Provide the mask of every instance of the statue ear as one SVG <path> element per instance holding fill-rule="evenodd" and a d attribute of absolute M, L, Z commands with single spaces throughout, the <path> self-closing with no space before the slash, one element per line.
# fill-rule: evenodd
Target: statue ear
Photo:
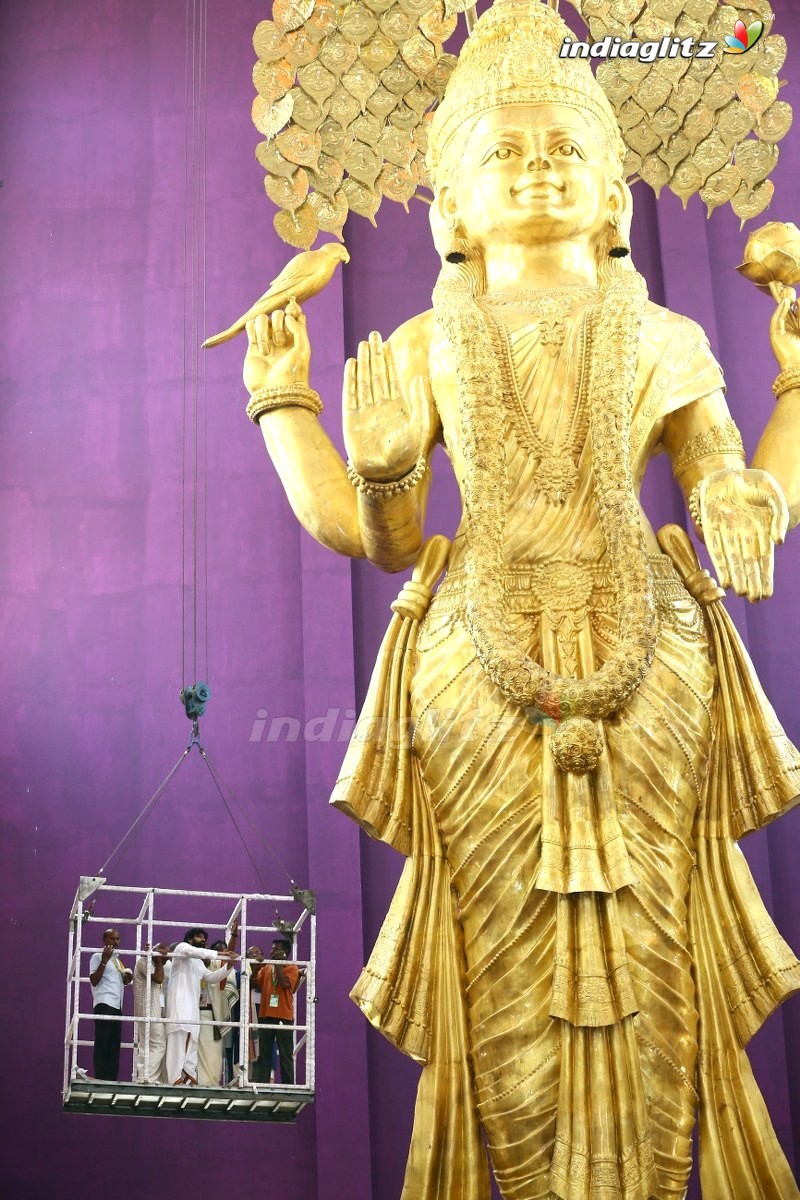
<path fill-rule="evenodd" d="M 450 240 L 452 227 L 455 222 L 455 202 L 452 189 L 445 184 L 436 194 L 429 210 L 429 218 L 434 245 L 441 258 L 445 258 Z"/>
<path fill-rule="evenodd" d="M 618 178 L 613 178 L 608 185 L 608 194 L 607 199 L 610 215 L 618 216 L 621 215 L 627 206 L 632 200 L 631 194 L 629 189 L 622 179 Z"/>
<path fill-rule="evenodd" d="M 609 244 L 608 255 L 613 258 L 624 258 L 630 254 L 630 230 L 633 204 L 632 195 L 626 183 L 620 179 L 616 179 L 610 184 L 608 197 L 609 211 Z"/>
<path fill-rule="evenodd" d="M 434 243 L 442 261 L 454 265 L 462 265 L 471 255 L 469 246 L 466 240 L 463 228 L 457 216 L 453 190 L 445 185 L 440 190 L 430 207 L 430 222 Z"/>

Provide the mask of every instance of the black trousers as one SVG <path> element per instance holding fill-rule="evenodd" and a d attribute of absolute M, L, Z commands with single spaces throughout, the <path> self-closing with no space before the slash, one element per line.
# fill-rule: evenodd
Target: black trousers
<path fill-rule="evenodd" d="M 93 1062 L 93 1073 L 95 1078 L 114 1081 L 118 1080 L 122 1025 L 119 1021 L 95 1021 L 95 1028 Z M 93 1013 L 111 1016 L 121 1016 L 121 1010 L 102 1003 L 94 1006 Z"/>
<path fill-rule="evenodd" d="M 293 1020 L 259 1016 L 259 1058 L 266 1072 L 265 1082 L 269 1080 L 273 1047 L 276 1040 L 280 1063 L 280 1076 L 282 1084 L 294 1084 L 293 1032 L 280 1029 L 281 1026 L 293 1026 Z"/>

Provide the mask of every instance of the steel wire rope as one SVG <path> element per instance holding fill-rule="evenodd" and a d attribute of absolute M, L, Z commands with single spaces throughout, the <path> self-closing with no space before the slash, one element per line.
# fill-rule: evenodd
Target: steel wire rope
<path fill-rule="evenodd" d="M 191 248 L 190 330 L 192 352 L 191 367 L 192 442 L 193 454 L 192 507 L 192 651 L 193 677 L 197 680 L 198 593 L 197 584 L 198 538 L 198 468 L 199 464 L 198 447 L 199 428 L 198 422 L 197 355 L 196 349 L 198 329 L 197 316 L 197 283 L 200 254 L 197 220 L 198 173 L 197 166 L 197 144 L 199 125 L 199 54 L 198 45 L 202 39 L 202 1 L 200 9 L 200 27 L 198 31 L 197 0 L 192 0 L 192 51 L 191 158 L 191 184 L 190 203 L 192 236 Z"/>
<path fill-rule="evenodd" d="M 206 765 L 219 795 L 237 833 L 247 856 L 265 893 L 269 892 L 267 886 L 242 832 L 239 827 L 229 803 L 223 791 L 215 769 L 211 763 L 205 750 L 200 746 L 201 757 Z"/>
<path fill-rule="evenodd" d="M 201 211 L 202 277 L 201 322 L 203 337 L 207 326 L 207 173 L 208 97 L 208 0 L 203 0 L 205 11 L 205 32 L 202 44 L 203 66 L 202 101 L 203 126 L 201 144 L 202 167 L 201 178 L 202 196 Z M 201 357 L 202 393 L 203 493 L 203 576 L 204 598 L 204 679 L 209 680 L 208 647 L 209 640 L 208 627 L 208 512 L 207 395 L 207 355 L 200 351 Z M 199 335 L 196 344 L 200 343 Z"/>
<path fill-rule="evenodd" d="M 145 819 L 153 809 L 166 788 L 189 753 L 192 746 L 188 746 L 149 799 L 117 845 L 97 872 L 97 876 L 105 876 L 108 868 L 115 858 L 128 838 Z M 119 856 L 120 861 L 129 846 L 129 844 Z"/>
<path fill-rule="evenodd" d="M 201 324 L 205 329 L 207 306 L 207 178 L 208 0 L 185 0 L 184 87 L 184 178 L 182 375 L 181 508 L 181 677 L 185 687 L 187 648 L 187 468 L 191 454 L 193 478 L 191 492 L 192 526 L 191 536 L 192 608 L 191 656 L 195 682 L 198 677 L 198 635 L 200 623 L 206 679 L 208 675 L 208 616 L 207 359 L 198 360 Z M 191 741 L 97 873 L 103 875 L 112 863 L 118 865 L 144 821 L 148 817 L 192 748 L 196 745 L 259 881 L 266 892 L 267 887 L 231 807 L 232 802 L 274 860 L 293 888 L 298 886 L 272 846 L 211 761 L 194 728 Z M 204 598 L 200 614 L 198 590 L 199 579 L 198 564 L 201 551 Z"/>
<path fill-rule="evenodd" d="M 284 865 L 266 838 L 228 785 L 211 762 L 205 749 L 200 746 L 200 751 L 222 795 L 220 784 L 224 786 L 232 800 L 257 836 L 262 842 L 292 886 L 296 886 L 296 882 Z"/>

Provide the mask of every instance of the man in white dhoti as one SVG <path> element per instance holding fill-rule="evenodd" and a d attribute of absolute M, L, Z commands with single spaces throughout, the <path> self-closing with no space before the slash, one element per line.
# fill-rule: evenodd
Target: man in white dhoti
<path fill-rule="evenodd" d="M 172 953 L 172 967 L 167 998 L 167 1047 L 166 1054 L 167 1078 L 171 1084 L 197 1085 L 197 1050 L 200 1021 L 200 986 L 203 979 L 208 986 L 223 980 L 233 964 L 238 927 L 235 922 L 231 930 L 227 949 L 221 953 L 206 949 L 207 935 L 205 929 L 193 928 L 186 933 L 184 941 L 177 944 Z M 223 966 L 211 971 L 205 964 L 215 958 L 224 959 Z"/>
<path fill-rule="evenodd" d="M 198 1082 L 200 1086 L 219 1086 L 222 1078 L 223 1052 L 223 1036 L 230 1029 L 231 1005 L 239 998 L 234 971 L 228 971 L 226 979 L 211 983 L 206 979 L 201 980 L 201 987 L 199 1007 L 200 1025 L 198 1040 Z M 227 949 L 223 940 L 213 943 L 211 948 L 218 956 Z M 219 966 L 219 959 L 215 959 L 212 966 Z M 220 1026 L 219 1022 L 227 1023 Z"/>
<path fill-rule="evenodd" d="M 150 1018 L 149 1023 L 144 1020 L 137 1020 L 135 1028 L 136 1053 L 134 1081 L 155 1084 L 166 1082 L 164 1071 L 166 1048 L 166 1027 L 164 1022 L 166 1003 L 166 987 L 172 965 L 166 960 L 168 946 L 162 942 L 155 946 L 151 957 L 143 956 L 137 960 L 134 970 L 133 984 L 134 996 L 134 1014 L 136 1018 Z"/>

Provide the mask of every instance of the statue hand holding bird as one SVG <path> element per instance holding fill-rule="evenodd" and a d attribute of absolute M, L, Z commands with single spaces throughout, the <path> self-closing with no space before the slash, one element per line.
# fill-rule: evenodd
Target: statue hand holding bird
<path fill-rule="evenodd" d="M 308 385 L 310 351 L 305 322 L 300 303 L 315 296 L 328 284 L 339 262 L 349 262 L 349 255 L 345 247 L 337 243 L 328 243 L 318 250 L 301 253 L 293 258 L 272 282 L 266 293 L 227 329 L 205 340 L 202 347 L 211 348 L 229 340 L 245 330 L 248 337 L 248 349 L 244 367 L 244 382 L 251 394 L 266 386 Z"/>
<path fill-rule="evenodd" d="M 269 288 L 250 309 L 227 329 L 203 341 L 203 348 L 211 348 L 230 340 L 245 329 L 248 323 L 263 315 L 268 316 L 286 307 L 292 300 L 299 304 L 319 293 L 330 281 L 338 263 L 349 263 L 349 255 L 345 247 L 337 243 L 327 243 L 318 250 L 305 252 L 295 256 L 271 283 Z"/>

